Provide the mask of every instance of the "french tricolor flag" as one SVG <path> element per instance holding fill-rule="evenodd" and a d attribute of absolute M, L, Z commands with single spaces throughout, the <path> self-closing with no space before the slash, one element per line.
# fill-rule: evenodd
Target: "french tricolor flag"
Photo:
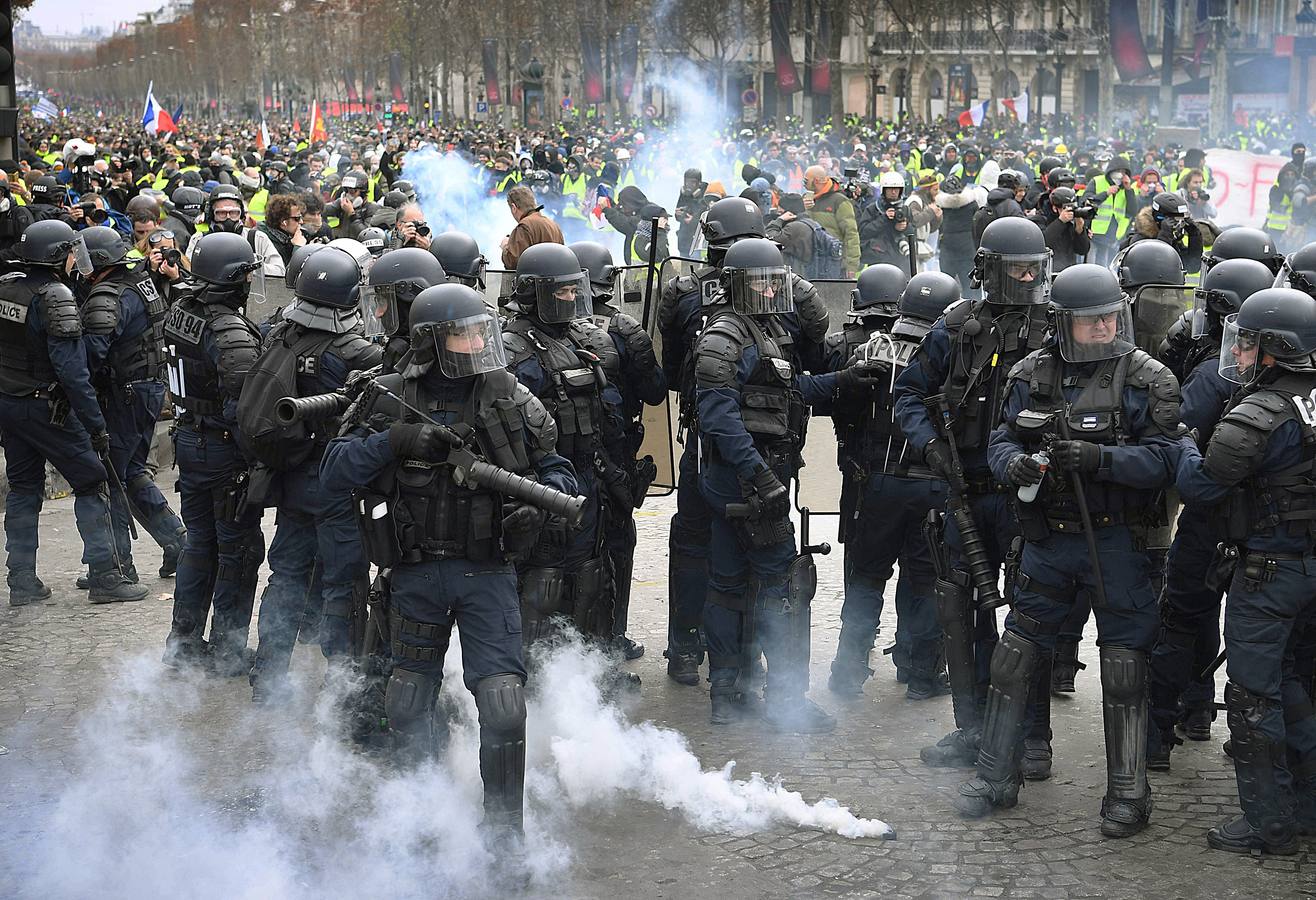
<path fill-rule="evenodd" d="M 959 115 L 957 120 L 959 125 L 963 127 L 975 127 L 981 125 L 985 117 L 990 102 L 989 100 L 973 106 L 963 112 Z"/>
<path fill-rule="evenodd" d="M 153 136 L 159 133 L 177 132 L 178 130 L 170 114 L 160 106 L 153 95 L 153 80 L 148 86 L 142 124 L 145 130 Z"/>

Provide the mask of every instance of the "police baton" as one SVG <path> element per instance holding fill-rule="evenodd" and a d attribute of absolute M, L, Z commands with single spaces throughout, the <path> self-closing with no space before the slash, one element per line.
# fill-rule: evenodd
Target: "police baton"
<path fill-rule="evenodd" d="M 135 524 L 130 503 L 125 488 L 118 475 L 117 471 L 112 464 L 108 452 L 98 454 L 106 471 L 108 480 L 113 488 L 123 500 L 128 522 L 128 526 L 131 537 L 135 542 L 139 536 Z"/>
<path fill-rule="evenodd" d="M 1098 550 L 1089 507 L 1086 496 L 1085 486 L 1080 472 L 1071 469 L 1070 476 L 1092 569 L 1097 606 L 1105 608 L 1107 603 Z M 1070 404 L 1064 399 L 1058 425 L 1062 438 L 1067 441 L 1073 440 L 1069 424 Z"/>

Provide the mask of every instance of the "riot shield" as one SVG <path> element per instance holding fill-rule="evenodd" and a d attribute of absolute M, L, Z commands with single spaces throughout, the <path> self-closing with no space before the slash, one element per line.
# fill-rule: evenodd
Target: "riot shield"
<path fill-rule="evenodd" d="M 808 508 L 812 515 L 839 515 L 842 479 L 838 468 L 836 435 L 830 419 L 823 417 L 809 420 L 803 451 L 804 466 L 800 471 L 795 488 L 794 498 L 797 509 Z M 855 280 L 819 280 L 810 282 L 817 288 L 829 314 L 829 333 L 840 330 L 851 308 L 851 297 L 856 284 Z"/>
<path fill-rule="evenodd" d="M 286 285 L 283 277 L 270 277 L 263 280 L 263 287 L 258 290 L 254 288 L 245 306 L 245 315 L 254 322 L 260 323 L 268 319 L 295 299 L 294 291 Z"/>
<path fill-rule="evenodd" d="M 1179 317 L 1193 306 L 1193 287 L 1185 285 L 1144 285 L 1135 292 L 1132 302 L 1136 345 L 1154 356 L 1169 329 Z"/>
<path fill-rule="evenodd" d="M 486 303 L 494 309 L 500 309 L 506 305 L 508 299 L 512 296 L 514 290 L 515 270 L 486 269 L 484 273 L 485 279 L 485 285 L 484 292 Z"/>
<path fill-rule="evenodd" d="M 676 484 L 676 453 L 675 448 L 676 412 L 670 390 L 667 398 L 658 406 L 644 406 L 642 414 L 645 438 L 637 452 L 637 458 L 651 457 L 656 469 L 656 475 L 647 492 L 647 496 L 662 496 L 672 493 Z M 614 303 L 618 309 L 640 322 L 650 334 L 655 346 L 655 352 L 661 360 L 661 339 L 653 323 L 644 321 L 647 308 L 649 320 L 656 321 L 657 296 L 660 292 L 662 282 L 656 278 L 651 282 L 649 278 L 650 267 L 646 263 L 616 267 L 614 287 Z M 651 284 L 653 295 L 646 304 L 646 289 Z"/>

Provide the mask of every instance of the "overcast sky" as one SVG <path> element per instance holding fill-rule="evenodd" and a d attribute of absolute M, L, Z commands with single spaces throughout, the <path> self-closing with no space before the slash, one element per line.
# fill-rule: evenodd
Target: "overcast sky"
<path fill-rule="evenodd" d="M 25 14 L 24 18 L 40 27 L 46 34 L 77 33 L 85 28 L 100 27 L 110 31 L 118 22 L 134 20 L 139 13 L 160 8 L 165 5 L 165 0 L 37 0 Z"/>

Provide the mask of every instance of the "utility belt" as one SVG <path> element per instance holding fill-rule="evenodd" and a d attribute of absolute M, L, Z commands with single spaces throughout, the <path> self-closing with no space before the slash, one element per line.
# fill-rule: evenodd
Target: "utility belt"
<path fill-rule="evenodd" d="M 190 411 L 177 420 L 177 426 L 191 431 L 207 439 L 217 440 L 222 442 L 229 443 L 235 441 L 235 433 L 230 429 L 217 427 L 205 424 L 200 417 Z"/>
<path fill-rule="evenodd" d="M 9 396 L 21 399 L 32 399 L 51 400 L 57 402 L 64 402 L 66 399 L 66 394 L 62 386 L 58 385 L 54 385 L 47 387 L 41 387 L 19 394 L 5 394 Z"/>
<path fill-rule="evenodd" d="M 973 473 L 965 476 L 965 482 L 967 493 L 971 496 L 999 494 L 1007 494 L 1012 492 L 1016 489 L 997 480 L 987 473 Z"/>
<path fill-rule="evenodd" d="M 501 529 L 502 499 L 498 494 L 459 487 L 451 480 L 450 469 L 446 467 L 425 467 L 434 473 L 428 477 L 418 470 L 399 467 L 395 492 L 385 492 L 372 487 L 359 488 L 353 492 L 355 510 L 369 560 L 382 568 L 403 564 L 416 564 L 427 560 L 464 559 L 480 562 L 504 559 L 504 551 Z M 506 548 L 509 553 L 526 548 Z"/>

